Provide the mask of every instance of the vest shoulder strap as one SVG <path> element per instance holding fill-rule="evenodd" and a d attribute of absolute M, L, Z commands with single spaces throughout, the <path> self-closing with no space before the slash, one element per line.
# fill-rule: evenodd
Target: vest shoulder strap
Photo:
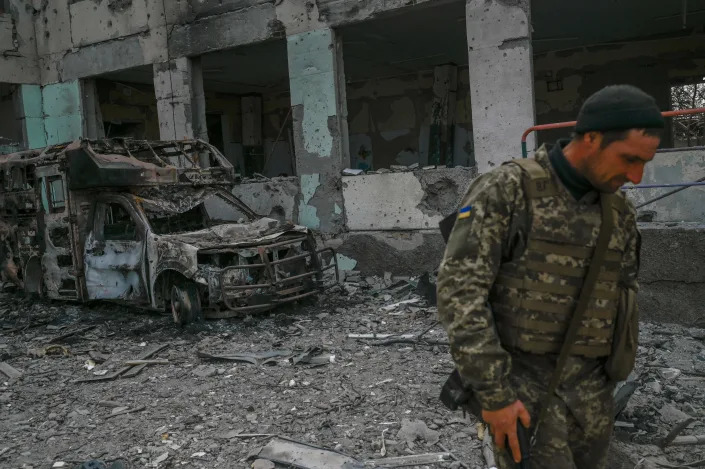
<path fill-rule="evenodd" d="M 628 208 L 627 204 L 626 197 L 622 191 L 618 190 L 616 193 L 608 195 L 610 204 L 614 210 L 616 210 L 621 215 L 622 215 L 628 212 Z"/>
<path fill-rule="evenodd" d="M 554 196 L 557 194 L 557 189 L 553 180 L 550 172 L 543 167 L 539 162 L 532 158 L 527 158 L 523 159 L 514 159 L 507 163 L 511 164 L 515 164 L 521 168 L 523 173 L 525 191 L 528 198 L 530 199 Z"/>

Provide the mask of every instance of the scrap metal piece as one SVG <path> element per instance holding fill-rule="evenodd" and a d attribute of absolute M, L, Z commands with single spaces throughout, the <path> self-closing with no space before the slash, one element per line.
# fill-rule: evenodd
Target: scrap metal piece
<path fill-rule="evenodd" d="M 133 377 L 148 365 L 138 365 L 133 368 L 132 364 L 119 369 L 113 373 L 95 378 L 91 378 L 75 380 L 74 383 L 98 382 L 114 380 L 122 375 L 125 377 Z M 149 358 L 162 350 L 168 347 L 168 344 L 164 344 L 156 347 L 139 356 L 138 360 L 145 360 Z"/>
<path fill-rule="evenodd" d="M 278 463 L 283 464 L 302 469 L 361 469 L 365 467 L 363 463 L 353 458 L 338 452 L 280 437 L 274 438 L 254 456 L 261 459 L 266 459 Z"/>

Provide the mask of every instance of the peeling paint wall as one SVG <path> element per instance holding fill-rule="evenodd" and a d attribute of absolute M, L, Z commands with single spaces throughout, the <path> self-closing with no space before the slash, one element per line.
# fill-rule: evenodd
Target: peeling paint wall
<path fill-rule="evenodd" d="M 348 108 L 348 121 L 350 136 L 350 167 L 357 169 L 373 169 L 388 168 L 392 165 L 430 164 L 428 155 L 433 97 L 433 69 L 410 75 L 347 84 Z M 470 98 L 467 67 L 458 69 L 458 88 L 455 101 L 454 152 L 453 157 L 454 165 L 471 166 L 475 165 L 473 145 Z"/>
<path fill-rule="evenodd" d="M 343 192 L 347 217 L 347 226 L 350 231 L 415 230 L 437 229 L 439 223 L 445 216 L 454 211 L 477 172 L 470 168 L 447 168 L 408 172 L 401 172 L 343 177 Z"/>
<path fill-rule="evenodd" d="M 26 148 L 31 149 L 44 147 L 47 143 L 47 139 L 45 127 L 42 93 L 42 88 L 38 85 L 21 85 L 16 91 L 15 99 L 18 115 L 20 128 L 22 132 L 22 139 L 20 140 Z"/>
<path fill-rule="evenodd" d="M 22 85 L 16 88 L 14 97 L 20 131 L 22 132 L 22 142 L 25 147 L 30 149 L 41 148 L 45 146 L 74 140 L 85 135 L 85 121 L 83 113 L 83 88 L 79 80 L 43 86 L 35 85 Z"/>
<path fill-rule="evenodd" d="M 51 145 L 71 141 L 83 136 L 84 131 L 83 124 L 81 87 L 78 79 L 73 81 L 53 84 L 42 87 L 42 106 L 44 117 L 44 124 L 46 135 L 46 144 Z"/>
<path fill-rule="evenodd" d="M 281 221 L 291 221 L 295 223 L 299 223 L 298 211 L 299 187 L 299 182 L 297 178 L 293 177 L 287 178 L 275 178 L 267 181 L 259 182 L 248 182 L 235 186 L 232 193 L 239 198 L 258 214 L 263 216 Z"/>
<path fill-rule="evenodd" d="M 287 38 L 294 141 L 296 152 L 296 171 L 300 178 L 302 196 L 299 207 L 299 222 L 310 228 L 331 232 L 342 230 L 345 216 L 335 209 L 343 206 L 339 178 L 347 157 L 347 129 L 344 80 L 341 61 L 341 45 L 331 29 L 321 29 L 292 35 Z"/>

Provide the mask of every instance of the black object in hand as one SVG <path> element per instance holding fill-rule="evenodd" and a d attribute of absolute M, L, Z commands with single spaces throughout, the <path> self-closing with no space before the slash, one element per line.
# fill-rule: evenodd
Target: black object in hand
<path fill-rule="evenodd" d="M 517 435 L 519 443 L 521 456 L 521 461 L 515 465 L 517 469 L 530 469 L 530 442 L 528 434 L 528 430 L 523 426 L 519 420 L 517 420 Z M 511 452 L 507 440 L 507 450 Z"/>

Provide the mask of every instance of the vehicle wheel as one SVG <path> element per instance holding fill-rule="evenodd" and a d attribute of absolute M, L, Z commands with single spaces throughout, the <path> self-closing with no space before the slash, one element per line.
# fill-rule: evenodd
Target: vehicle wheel
<path fill-rule="evenodd" d="M 174 322 L 179 325 L 184 325 L 195 321 L 199 321 L 202 319 L 200 299 L 197 287 L 193 282 L 185 281 L 173 285 L 171 290 L 170 301 L 170 308 Z"/>

